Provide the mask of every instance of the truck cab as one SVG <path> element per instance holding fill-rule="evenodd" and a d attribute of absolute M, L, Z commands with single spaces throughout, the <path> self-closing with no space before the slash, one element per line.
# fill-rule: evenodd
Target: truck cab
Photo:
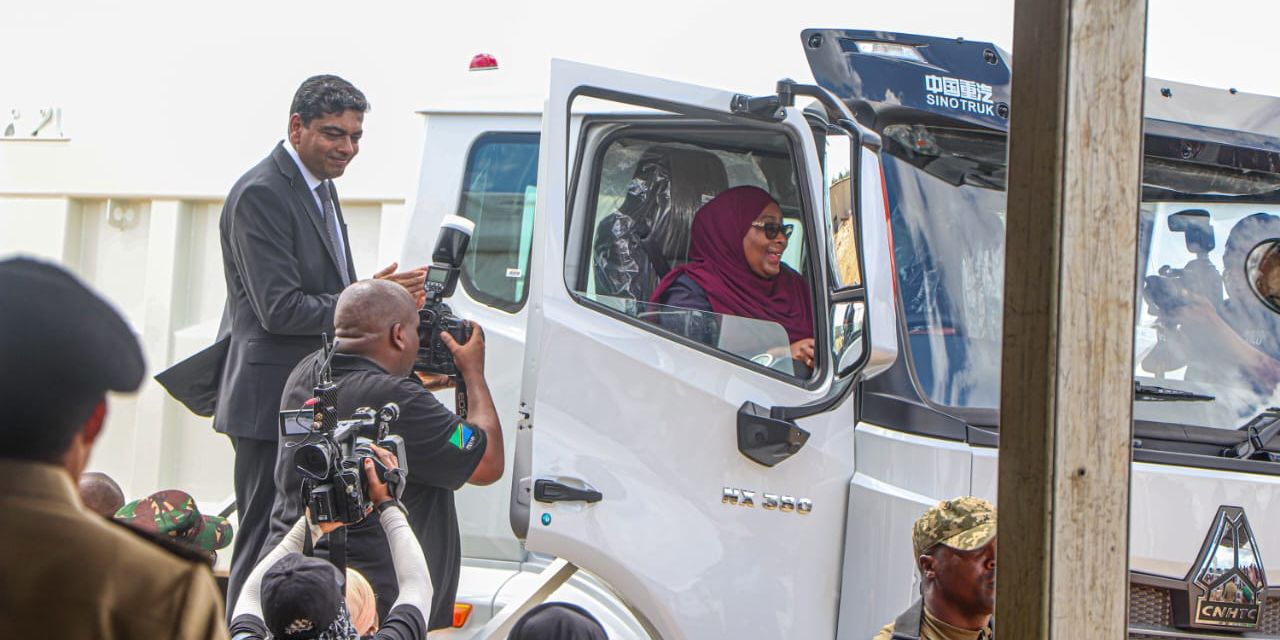
<path fill-rule="evenodd" d="M 815 29 L 800 34 L 816 84 L 781 81 L 769 91 L 728 92 L 563 61 L 552 62 L 550 89 L 542 111 L 428 111 L 420 184 L 403 256 L 409 264 L 425 263 L 442 216 L 456 212 L 477 222 L 453 309 L 487 329 L 490 383 L 510 442 L 507 486 L 465 488 L 457 499 L 466 556 L 460 601 L 472 601 L 486 617 L 514 598 L 552 556 L 583 570 L 557 594 L 600 614 L 614 637 L 867 638 L 909 604 L 919 590 L 909 543 L 911 522 L 937 500 L 964 494 L 996 500 L 1005 199 L 1010 57 L 990 43 L 871 31 Z M 1265 284 L 1280 201 L 1280 100 L 1149 79 L 1139 229 L 1130 558 L 1131 637 L 1280 637 L 1280 602 L 1261 557 L 1280 546 L 1280 532 L 1267 526 L 1280 511 L 1280 415 L 1273 407 L 1280 374 L 1277 318 Z M 811 300 L 817 358 L 811 369 L 789 358 L 787 333 L 778 323 L 659 304 L 651 298 L 659 278 L 688 260 L 689 229 L 696 211 L 719 192 L 744 184 L 768 190 L 794 229 L 781 260 L 805 279 Z"/>

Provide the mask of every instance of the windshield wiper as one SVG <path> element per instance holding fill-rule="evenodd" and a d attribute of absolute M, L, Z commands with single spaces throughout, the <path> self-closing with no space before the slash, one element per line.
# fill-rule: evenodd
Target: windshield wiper
<path fill-rule="evenodd" d="M 1199 394 L 1178 389 L 1153 385 L 1148 385 L 1135 381 L 1135 400 L 1140 401 L 1215 401 L 1215 396 L 1211 395 Z"/>
<path fill-rule="evenodd" d="M 1259 459 L 1274 462 L 1280 462 L 1280 454 L 1263 450 L 1280 432 L 1280 409 L 1272 407 L 1254 418 L 1239 430 L 1247 431 L 1247 438 L 1242 442 L 1236 445 L 1225 449 L 1221 452 L 1221 456 L 1239 459 Z"/>

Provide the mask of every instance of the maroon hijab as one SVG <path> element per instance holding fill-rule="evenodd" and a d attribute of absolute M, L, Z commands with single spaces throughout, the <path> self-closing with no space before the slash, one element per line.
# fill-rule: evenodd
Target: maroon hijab
<path fill-rule="evenodd" d="M 785 328 L 791 342 L 813 337 L 811 298 L 807 284 L 802 276 L 784 264 L 780 273 L 770 280 L 754 274 L 747 262 L 742 247 L 744 238 L 755 220 L 769 203 L 777 203 L 766 191 L 753 186 L 740 186 L 722 192 L 698 210 L 692 223 L 689 262 L 670 271 L 658 284 L 651 297 L 650 302 L 660 302 L 662 295 L 681 274 L 686 274 L 705 290 L 714 312 L 777 322 Z"/>

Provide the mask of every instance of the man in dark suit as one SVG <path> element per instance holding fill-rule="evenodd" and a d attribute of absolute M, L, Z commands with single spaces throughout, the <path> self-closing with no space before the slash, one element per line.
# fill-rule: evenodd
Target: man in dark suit
<path fill-rule="evenodd" d="M 278 435 L 278 410 L 283 386 L 294 365 L 320 346 L 322 333 L 332 335 L 337 295 L 356 278 L 346 228 L 332 180 L 342 175 L 358 152 L 367 100 L 359 90 L 338 76 L 322 75 L 305 80 L 293 97 L 287 140 L 278 144 L 268 157 L 244 174 L 229 191 L 219 223 L 227 296 L 219 343 L 158 377 L 173 394 L 198 413 L 212 409 L 215 431 L 229 435 L 235 449 L 234 481 L 239 527 L 235 539 L 227 601 L 231 611 L 241 586 L 257 560 L 268 531 L 274 492 L 273 473 Z M 390 279 L 420 298 L 426 269 L 396 273 L 394 263 L 373 276 Z"/>

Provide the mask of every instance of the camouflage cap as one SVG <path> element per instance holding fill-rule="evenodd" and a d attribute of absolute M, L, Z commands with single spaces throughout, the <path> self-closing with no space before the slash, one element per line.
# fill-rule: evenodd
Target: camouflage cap
<path fill-rule="evenodd" d="M 159 491 L 141 499 L 130 502 L 116 512 L 115 519 L 136 528 L 177 539 L 199 550 L 211 552 L 224 548 L 232 542 L 233 529 L 225 518 L 201 515 L 192 497 L 184 491 L 171 489 Z"/>
<path fill-rule="evenodd" d="M 997 520 L 995 507 L 987 501 L 980 498 L 967 496 L 942 501 L 927 511 L 915 522 L 912 533 L 914 554 L 918 557 L 936 545 L 942 544 L 955 549 L 964 551 L 977 549 L 985 545 L 995 537 Z"/>

